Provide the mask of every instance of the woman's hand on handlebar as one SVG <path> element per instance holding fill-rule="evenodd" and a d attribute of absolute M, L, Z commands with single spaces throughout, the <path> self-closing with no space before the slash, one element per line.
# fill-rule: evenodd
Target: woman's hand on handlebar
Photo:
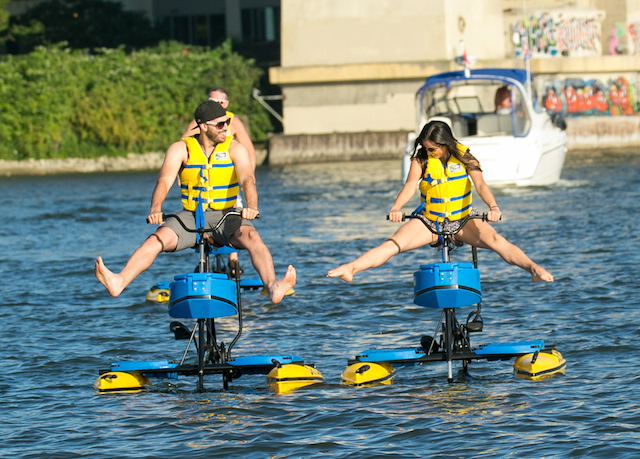
<path fill-rule="evenodd" d="M 164 221 L 164 216 L 163 212 L 159 211 L 157 212 L 150 212 L 147 217 L 147 223 L 152 224 L 161 225 Z"/>
<path fill-rule="evenodd" d="M 387 217 L 389 221 L 398 222 L 403 222 L 405 217 L 403 212 L 397 210 L 391 209 L 389 212 Z"/>
<path fill-rule="evenodd" d="M 259 212 L 257 209 L 247 208 L 243 208 L 242 211 L 242 218 L 248 220 L 252 220 L 256 218 L 258 218 Z"/>

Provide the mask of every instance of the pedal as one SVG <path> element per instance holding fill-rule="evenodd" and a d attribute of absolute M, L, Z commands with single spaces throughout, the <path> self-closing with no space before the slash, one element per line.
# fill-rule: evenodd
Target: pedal
<path fill-rule="evenodd" d="M 176 340 L 191 339 L 192 332 L 183 324 L 176 321 L 171 322 L 169 327 L 171 332 L 173 332 Z"/>
<path fill-rule="evenodd" d="M 478 304 L 477 310 L 470 312 L 467 317 L 466 328 L 468 332 L 481 332 L 483 329 L 483 321 L 482 317 L 480 313 L 480 305 Z"/>
<path fill-rule="evenodd" d="M 482 320 L 474 320 L 472 321 L 467 323 L 466 326 L 468 332 L 481 332 L 483 329 L 483 324 Z"/>
<path fill-rule="evenodd" d="M 423 335 L 420 340 L 421 347 L 423 348 L 424 352 L 428 355 L 432 353 L 436 352 L 440 349 L 438 344 L 434 338 L 428 335 Z"/>

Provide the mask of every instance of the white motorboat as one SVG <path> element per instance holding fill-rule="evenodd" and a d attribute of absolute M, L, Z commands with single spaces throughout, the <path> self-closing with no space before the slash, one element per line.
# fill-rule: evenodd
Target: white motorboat
<path fill-rule="evenodd" d="M 416 132 L 409 133 L 402 166 L 403 180 L 408 172 L 415 139 L 427 122 L 433 119 L 440 119 L 450 125 L 457 140 L 468 147 L 480 163 L 485 181 L 490 185 L 514 184 L 520 186 L 551 185 L 559 180 L 566 156 L 567 144 L 566 125 L 561 116 L 550 117 L 540 105 L 530 83 L 530 74 L 523 69 L 479 69 L 468 71 L 453 71 L 429 76 L 416 94 L 417 122 Z M 505 87 L 509 90 L 511 108 L 496 110 L 496 91 Z"/>

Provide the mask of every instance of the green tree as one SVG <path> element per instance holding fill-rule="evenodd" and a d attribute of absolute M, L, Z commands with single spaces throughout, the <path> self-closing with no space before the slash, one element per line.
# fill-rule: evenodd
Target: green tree
<path fill-rule="evenodd" d="M 248 116 L 252 139 L 258 141 L 264 139 L 265 133 L 272 130 L 267 113 L 251 96 L 251 89 L 257 86 L 261 72 L 254 63 L 234 52 L 229 41 L 214 50 L 175 43 L 162 43 L 156 47 L 130 52 L 123 49 L 103 49 L 92 56 L 81 50 L 72 50 L 61 45 L 36 48 L 32 53 L 0 59 L 0 159 L 35 159 L 73 157 L 90 157 L 165 150 L 171 143 L 177 141 L 192 117 L 195 107 L 206 98 L 206 88 L 215 85 L 226 87 L 233 102 L 233 113 Z"/>
<path fill-rule="evenodd" d="M 9 18 L 9 14 L 7 10 L 6 11 L 6 6 L 10 0 L 0 0 L 0 43 L 6 39 L 6 34 L 8 26 Z"/>
<path fill-rule="evenodd" d="M 8 22 L 9 14 L 5 7 L 9 2 L 11 0 L 0 0 L 0 32 L 1 32 L 5 31 L 8 25 Z"/>
<path fill-rule="evenodd" d="M 130 49 L 141 48 L 157 44 L 160 39 L 159 33 L 142 13 L 124 11 L 121 3 L 103 0 L 49 0 L 38 4 L 21 15 L 11 18 L 9 31 L 17 41 L 19 54 L 30 52 L 37 46 L 65 42 L 68 47 L 75 49 L 116 48 L 123 45 Z"/>

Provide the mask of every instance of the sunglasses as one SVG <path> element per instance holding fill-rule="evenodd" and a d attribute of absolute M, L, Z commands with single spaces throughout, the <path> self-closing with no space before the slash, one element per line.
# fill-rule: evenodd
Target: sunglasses
<path fill-rule="evenodd" d="M 221 99 L 209 98 L 209 100 L 214 101 L 220 104 L 223 104 L 221 103 L 228 101 L 225 99 Z"/>
<path fill-rule="evenodd" d="M 216 127 L 218 129 L 223 129 L 224 127 L 229 125 L 231 121 L 231 118 L 227 118 L 227 120 L 216 123 L 209 121 L 205 122 L 207 125 Z"/>

